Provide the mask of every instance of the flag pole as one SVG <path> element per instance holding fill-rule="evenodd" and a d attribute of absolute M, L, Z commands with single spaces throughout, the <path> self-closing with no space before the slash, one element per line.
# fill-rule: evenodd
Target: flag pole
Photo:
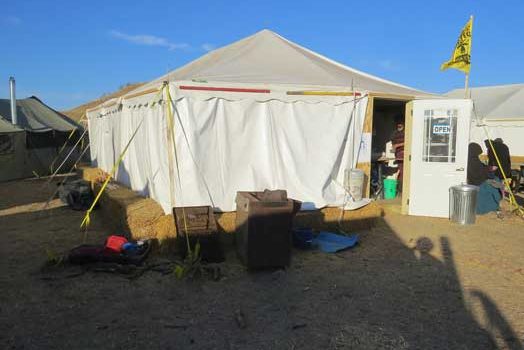
<path fill-rule="evenodd" d="M 468 89 L 469 77 L 469 73 L 466 73 L 465 76 L 465 99 L 469 98 L 468 97 Z"/>
<path fill-rule="evenodd" d="M 472 40 L 473 22 L 473 15 L 470 15 L 470 20 L 471 24 L 470 29 L 471 33 L 470 31 L 470 66 L 468 67 L 471 67 L 471 48 Z M 467 100 L 468 96 L 468 93 L 469 77 L 470 74 L 469 71 L 468 71 L 465 76 L 465 97 Z"/>

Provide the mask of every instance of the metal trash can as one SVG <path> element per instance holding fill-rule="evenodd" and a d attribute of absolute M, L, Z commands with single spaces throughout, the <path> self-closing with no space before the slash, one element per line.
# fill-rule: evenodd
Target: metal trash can
<path fill-rule="evenodd" d="M 449 219 L 462 225 L 474 224 L 476 217 L 476 210 L 479 187 L 477 186 L 465 184 L 453 186 L 449 188 Z"/>

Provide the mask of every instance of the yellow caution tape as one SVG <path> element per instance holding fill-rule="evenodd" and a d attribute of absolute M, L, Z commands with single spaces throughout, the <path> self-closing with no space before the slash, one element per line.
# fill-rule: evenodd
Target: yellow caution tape
<path fill-rule="evenodd" d="M 112 169 L 109 175 L 103 184 L 91 206 L 87 211 L 85 216 L 80 226 L 81 227 L 88 226 L 90 223 L 90 214 L 98 201 L 109 182 L 116 172 L 117 169 L 129 147 L 129 146 L 136 135 L 141 125 L 142 125 L 143 119 L 142 120 L 132 135 L 130 139 L 117 160 Z M 164 90 L 160 89 L 154 96 L 150 104 L 151 108 L 162 92 Z"/>
<path fill-rule="evenodd" d="M 85 224 L 86 228 L 90 223 L 90 214 L 101 196 L 107 185 L 111 179 L 114 175 L 127 151 L 132 141 L 136 135 L 139 129 L 142 124 L 143 120 L 142 120 L 137 127 L 126 145 L 113 167 L 109 175 L 104 182 L 96 197 L 91 206 L 87 211 L 85 216 L 80 226 L 80 227 L 84 227 Z"/>
<path fill-rule="evenodd" d="M 503 177 L 503 181 L 506 189 L 509 194 L 510 203 L 511 205 L 516 207 L 516 209 L 520 214 L 524 214 L 524 208 L 521 207 L 516 200 L 509 184 L 511 182 L 510 181 L 507 177 L 501 164 L 498 156 L 492 143 L 490 136 L 486 127 L 485 125 L 484 128 L 491 149 L 495 157 L 498 166 L 500 170 Z"/>
<path fill-rule="evenodd" d="M 176 143 L 174 136 L 174 115 L 172 106 L 173 100 L 170 91 L 169 85 L 167 82 L 164 86 L 166 93 L 168 105 L 167 111 L 168 113 L 167 117 L 168 127 L 168 138 L 172 138 L 173 140 L 174 155 L 177 174 L 178 180 L 180 184 L 181 197 L 182 195 L 183 197 L 182 190 L 181 180 L 178 158 Z M 192 260 L 197 254 L 195 248 L 195 255 L 190 246 L 189 239 L 189 235 L 185 211 L 185 207 L 182 207 L 182 213 L 184 228 L 186 239 L 187 250 Z"/>

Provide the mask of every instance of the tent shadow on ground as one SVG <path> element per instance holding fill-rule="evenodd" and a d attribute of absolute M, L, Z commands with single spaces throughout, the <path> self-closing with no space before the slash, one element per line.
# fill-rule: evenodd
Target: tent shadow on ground
<path fill-rule="evenodd" d="M 296 251 L 290 273 L 282 274 L 279 288 L 264 290 L 268 279 L 275 279 L 274 274 L 260 273 L 248 275 L 254 286 L 260 292 L 254 295 L 256 304 L 285 311 L 281 314 L 282 320 L 291 317 L 295 327 L 308 324 L 308 339 L 296 343 L 297 347 L 325 344 L 326 335 L 315 331 L 316 326 L 320 327 L 319 331 L 327 332 L 331 348 L 387 349 L 428 348 L 456 349 L 461 348 L 492 349 L 497 348 L 494 335 L 487 331 L 477 322 L 465 300 L 464 290 L 461 285 L 453 259 L 453 252 L 448 239 L 442 236 L 436 245 L 427 237 L 418 238 L 414 247 L 408 247 L 401 242 L 392 229 L 383 222 L 380 229 L 363 233 L 361 243 L 355 249 L 331 255 L 307 251 Z M 522 345 L 511 327 L 493 301 L 484 293 L 475 290 L 472 295 L 480 299 L 488 320 L 499 333 L 501 333 L 507 349 L 521 349 Z M 310 256 L 322 255 L 325 260 L 323 268 L 314 270 L 309 274 L 307 264 L 316 262 Z M 430 254 L 433 249 L 440 249 L 443 256 L 442 262 Z M 299 264 L 298 274 L 308 272 L 308 276 L 300 276 L 294 273 L 293 264 Z M 296 292 L 296 285 L 307 285 L 300 291 Z M 320 326 L 324 321 L 330 325 L 327 329 Z M 329 285 L 318 285 L 322 280 Z"/>
<path fill-rule="evenodd" d="M 61 279 L 49 284 L 31 274 L 40 266 L 45 255 L 42 248 L 52 242 L 56 251 L 64 251 L 82 242 L 78 227 L 82 214 L 63 207 L 49 210 L 43 215 L 38 212 L 12 214 L 2 218 L 6 231 L 3 241 L 1 256 L 8 257 L 7 264 L 0 264 L 0 271 L 8 283 L 2 283 L 2 312 L 8 322 L 1 347 L 20 347 L 38 344 L 42 348 L 63 348 L 69 346 L 89 348 L 106 343 L 108 334 L 102 326 L 109 324 L 111 342 L 116 347 L 126 347 L 132 329 L 132 340 L 135 347 L 180 348 L 228 348 L 385 349 L 492 349 L 496 348 L 521 349 L 523 344 L 494 301 L 483 290 L 464 291 L 454 261 L 453 249 L 445 235 L 438 242 L 421 236 L 411 245 L 404 244 L 394 230 L 382 220 L 374 230 L 360 231 L 361 243 L 353 249 L 335 254 L 326 254 L 316 251 L 294 250 L 290 267 L 286 269 L 248 273 L 244 271 L 231 250 L 221 267 L 226 277 L 216 283 L 205 279 L 191 282 L 178 281 L 172 277 L 162 277 L 152 272 L 133 282 L 111 275 L 87 274 L 71 279 Z M 479 302 L 490 326 L 485 327 L 476 320 L 466 299 L 466 293 Z M 88 237 L 91 243 L 101 239 L 107 233 L 103 223 L 95 215 Z M 246 329 L 239 329 L 233 318 L 234 310 L 241 310 L 247 322 Z M 164 325 L 173 323 L 173 314 L 181 328 L 172 329 Z M 342 223 L 348 233 L 355 221 Z M 442 260 L 433 256 L 436 249 L 442 251 Z"/>
<path fill-rule="evenodd" d="M 522 343 L 515 332 L 502 315 L 495 303 L 484 292 L 477 290 L 470 292 L 473 297 L 478 299 L 481 303 L 488 320 L 490 329 L 499 334 L 506 344 L 507 348 L 513 350 L 519 350 L 524 348 Z"/>

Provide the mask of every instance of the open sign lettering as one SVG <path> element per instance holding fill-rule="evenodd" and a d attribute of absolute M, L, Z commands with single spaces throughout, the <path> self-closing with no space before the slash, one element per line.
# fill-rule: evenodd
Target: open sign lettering
<path fill-rule="evenodd" d="M 451 129 L 449 124 L 435 124 L 437 125 L 433 125 L 433 134 L 449 134 Z"/>

